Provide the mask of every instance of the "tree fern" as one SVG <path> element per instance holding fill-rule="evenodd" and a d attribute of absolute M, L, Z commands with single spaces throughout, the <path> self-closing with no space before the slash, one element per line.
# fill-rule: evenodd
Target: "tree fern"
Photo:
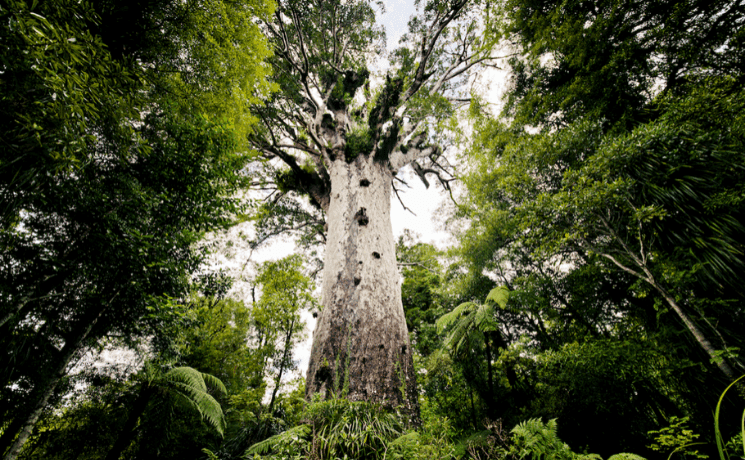
<path fill-rule="evenodd" d="M 224 414 L 218 401 L 208 393 L 208 384 L 222 394 L 228 393 L 221 381 L 212 375 L 202 373 L 190 367 L 177 367 L 164 374 L 160 380 L 162 385 L 181 398 L 182 401 L 199 413 L 201 417 L 222 436 L 225 426 Z"/>
<path fill-rule="evenodd" d="M 149 409 L 151 415 L 156 415 L 166 426 L 170 416 L 158 417 L 157 414 L 165 409 L 171 409 L 168 404 L 156 404 L 150 399 L 156 389 L 166 395 L 174 396 L 178 401 L 195 411 L 222 436 L 225 428 L 225 421 L 223 412 L 219 403 L 208 393 L 209 389 L 214 389 L 222 394 L 226 394 L 226 389 L 220 380 L 211 375 L 203 373 L 189 367 L 176 367 L 163 374 L 160 367 L 151 362 L 146 362 L 142 371 L 139 375 L 140 384 L 138 396 L 130 410 L 123 429 L 119 434 L 114 444 L 107 454 L 106 460 L 118 460 L 123 452 L 130 444 L 134 438 L 140 417 Z M 166 428 L 164 437 L 168 438 L 168 432 Z"/>
<path fill-rule="evenodd" d="M 504 286 L 500 286 L 491 290 L 486 299 L 486 303 L 491 303 L 492 305 L 496 305 L 504 309 L 509 298 L 509 289 Z"/>
<path fill-rule="evenodd" d="M 505 308 L 509 295 L 509 291 L 504 285 L 491 290 L 483 304 L 468 302 L 458 305 L 455 309 L 439 318 L 436 323 L 437 328 L 439 333 L 452 326 L 452 328 L 445 341 L 445 346 L 457 351 L 464 343 L 469 333 L 475 330 L 483 332 L 497 331 L 498 325 L 495 319 L 495 307 Z"/>

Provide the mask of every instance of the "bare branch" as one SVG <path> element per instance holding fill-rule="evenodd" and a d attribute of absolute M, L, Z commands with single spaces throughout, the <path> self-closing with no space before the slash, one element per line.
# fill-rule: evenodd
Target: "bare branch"
<path fill-rule="evenodd" d="M 395 183 L 391 182 L 394 192 L 396 195 L 399 201 L 404 209 L 405 210 L 409 212 L 413 215 L 416 216 L 416 214 L 407 207 L 406 207 L 401 198 L 399 194 L 399 190 L 395 187 Z"/>

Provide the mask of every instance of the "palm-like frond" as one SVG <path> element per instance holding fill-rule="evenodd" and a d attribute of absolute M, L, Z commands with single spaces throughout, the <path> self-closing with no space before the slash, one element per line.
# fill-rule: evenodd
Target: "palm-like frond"
<path fill-rule="evenodd" d="M 221 380 L 214 376 L 210 374 L 202 373 L 202 376 L 207 387 L 213 390 L 218 392 L 219 394 L 223 396 L 227 395 L 227 390 L 225 386 Z"/>
<path fill-rule="evenodd" d="M 465 313 L 467 313 L 477 305 L 472 302 L 467 302 L 457 306 L 457 307 L 450 312 L 440 317 L 436 322 L 437 329 L 438 333 L 441 333 L 449 326 L 456 321 Z"/>
<path fill-rule="evenodd" d="M 161 381 L 169 383 L 180 383 L 196 389 L 200 389 L 203 393 L 207 391 L 207 387 L 201 372 L 198 371 L 190 367 L 178 367 L 170 370 L 161 377 Z"/>
<path fill-rule="evenodd" d="M 505 308 L 510 294 L 509 289 L 505 286 L 499 286 L 499 287 L 492 289 L 487 296 L 486 303 L 491 303 L 501 308 Z"/>
<path fill-rule="evenodd" d="M 208 393 L 208 381 L 210 387 L 215 388 L 224 394 L 226 393 L 225 387 L 220 380 L 211 375 L 202 373 L 190 367 L 180 367 L 169 370 L 161 379 L 163 385 L 180 397 L 182 401 L 199 413 L 203 420 L 216 429 L 221 436 L 224 432 L 225 422 L 223 411 L 218 401 Z"/>
<path fill-rule="evenodd" d="M 439 334 L 452 325 L 452 329 L 445 341 L 445 346 L 457 350 L 462 346 L 469 334 L 474 330 L 484 332 L 497 331 L 498 325 L 495 319 L 495 307 L 505 308 L 509 296 L 509 291 L 504 285 L 491 290 L 484 304 L 479 304 L 472 302 L 468 302 L 461 304 L 454 309 L 437 320 L 436 324 Z"/>

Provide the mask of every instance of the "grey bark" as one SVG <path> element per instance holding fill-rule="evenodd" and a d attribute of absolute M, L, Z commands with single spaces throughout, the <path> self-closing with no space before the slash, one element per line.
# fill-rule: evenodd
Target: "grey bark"
<path fill-rule="evenodd" d="M 670 294 L 658 283 L 646 265 L 646 261 L 635 256 L 621 240 L 621 242 L 628 254 L 635 262 L 641 272 L 629 268 L 612 255 L 601 251 L 596 251 L 602 256 L 608 259 L 620 268 L 646 282 L 656 290 L 664 299 L 682 321 L 699 345 L 703 350 L 717 366 L 722 373 L 731 381 L 735 380 L 737 376 L 732 368 L 723 357 L 718 357 L 715 348 L 695 322 L 686 314 L 671 294 Z M 745 394 L 745 387 L 739 383 L 738 388 L 741 393 Z"/>
<path fill-rule="evenodd" d="M 401 298 L 400 275 L 396 266 L 395 246 L 390 217 L 390 206 L 392 174 L 388 167 L 370 156 L 360 155 L 350 164 L 340 157 L 329 165 L 331 189 L 327 221 L 329 225 L 323 276 L 323 306 L 314 335 L 306 384 L 307 395 L 319 393 L 324 397 L 341 396 L 353 401 L 372 401 L 391 407 L 402 406 L 414 416 L 418 416 L 417 392 L 411 351 Z"/>
<path fill-rule="evenodd" d="M 413 31 L 411 47 L 418 62 L 407 78 L 395 71 L 388 75 L 372 107 L 350 107 L 349 101 L 370 82 L 363 63 L 368 62 L 367 50 L 377 38 L 356 36 L 354 28 L 376 26 L 358 14 L 364 13 L 363 2 L 319 2 L 309 9 L 297 8 L 314 2 L 279 1 L 273 22 L 265 24 L 276 46 L 276 71 L 295 81 L 265 110 L 257 109 L 264 128 L 249 140 L 266 160 L 281 160 L 289 169 L 292 186 L 283 181 L 278 189 L 288 188 L 310 197 L 312 203 L 325 211 L 328 228 L 323 279 L 323 307 L 314 336 L 306 383 L 307 397 L 319 392 L 325 398 L 333 393 L 351 399 L 377 402 L 390 406 L 404 405 L 418 419 L 417 394 L 411 352 L 401 298 L 400 274 L 397 270 L 389 208 L 393 174 L 410 163 L 426 185 L 428 173 L 435 176 L 447 188 L 449 177 L 437 160 L 442 150 L 430 132 L 428 120 L 434 121 L 438 114 L 413 97 L 419 92 L 446 97 L 456 109 L 469 101 L 457 98 L 470 73 L 482 64 L 497 59 L 488 47 L 475 46 L 474 35 L 483 18 L 468 15 L 469 0 L 454 0 L 444 8 L 422 15 L 428 26 Z M 313 18 L 300 18 L 298 11 L 318 11 L 318 18 L 345 16 L 350 21 L 330 24 Z M 368 141 L 345 148 L 352 132 L 369 134 Z M 325 35 L 306 34 L 309 22 L 324 30 Z M 446 32 L 452 26 L 461 32 Z M 312 172 L 303 163 L 313 164 Z"/>

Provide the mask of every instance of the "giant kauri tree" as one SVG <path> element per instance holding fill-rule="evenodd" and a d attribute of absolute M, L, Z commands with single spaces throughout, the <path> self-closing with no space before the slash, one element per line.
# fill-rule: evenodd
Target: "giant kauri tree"
<path fill-rule="evenodd" d="M 404 405 L 415 413 L 417 409 L 412 356 L 401 300 L 400 274 L 397 269 L 390 205 L 397 173 L 409 164 L 426 184 L 428 179 L 437 179 L 447 187 L 449 176 L 442 156 L 448 141 L 442 134 L 459 107 L 469 102 L 469 76 L 478 68 L 493 61 L 491 46 L 479 38 L 487 18 L 478 2 L 462 0 L 416 2 L 420 13 L 411 19 L 398 49 L 390 54 L 390 69 L 378 82 L 370 73 L 376 59 L 384 57 L 384 31 L 375 22 L 375 5 L 367 1 L 321 0 L 310 2 L 280 0 L 272 22 L 265 25 L 274 44 L 273 73 L 280 90 L 258 112 L 261 127 L 251 136 L 252 145 L 273 169 L 271 179 L 276 191 L 275 200 L 306 197 L 325 224 L 319 232 L 325 242 L 322 300 L 323 306 L 315 333 L 307 377 L 307 394 L 341 395 L 351 400 L 377 401 L 388 406 Z"/>

